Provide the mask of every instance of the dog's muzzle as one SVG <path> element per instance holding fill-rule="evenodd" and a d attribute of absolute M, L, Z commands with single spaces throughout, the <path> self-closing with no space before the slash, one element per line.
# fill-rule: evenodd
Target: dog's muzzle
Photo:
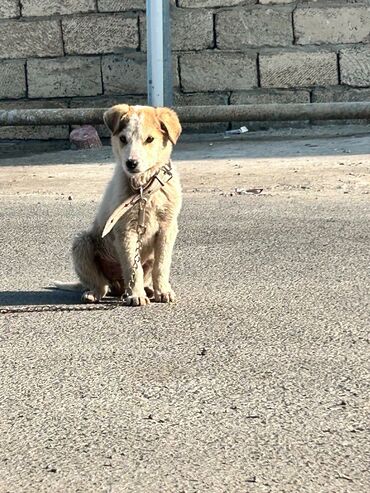
<path fill-rule="evenodd" d="M 128 170 L 128 171 L 133 172 L 137 172 L 138 166 L 139 166 L 139 162 L 137 160 L 133 159 L 128 159 L 126 162 L 126 166 Z"/>

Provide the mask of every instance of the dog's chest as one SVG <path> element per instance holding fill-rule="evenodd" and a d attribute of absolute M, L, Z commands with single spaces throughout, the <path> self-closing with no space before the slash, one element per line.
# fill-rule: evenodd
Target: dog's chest
<path fill-rule="evenodd" d="M 143 239 L 145 243 L 150 243 L 161 228 L 166 228 L 170 221 L 171 215 L 169 207 L 164 204 L 157 204 L 153 205 L 149 202 L 145 209 L 144 220 L 145 233 Z"/>
<path fill-rule="evenodd" d="M 133 231 L 136 231 L 139 224 L 143 218 L 143 224 L 145 229 L 144 240 L 149 240 L 155 236 L 162 227 L 166 227 L 172 220 L 174 216 L 171 206 L 163 201 L 157 201 L 149 200 L 144 209 L 144 214 L 140 213 L 140 207 L 138 203 L 122 217 L 115 228 L 119 229 L 124 236 Z"/>

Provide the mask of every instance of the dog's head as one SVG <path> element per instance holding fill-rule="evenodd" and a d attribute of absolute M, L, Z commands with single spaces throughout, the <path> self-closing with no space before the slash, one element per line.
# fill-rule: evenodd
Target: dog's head
<path fill-rule="evenodd" d="M 123 104 L 111 107 L 104 115 L 104 121 L 112 135 L 112 145 L 115 156 L 126 174 L 130 176 L 136 173 L 141 173 L 158 164 L 165 164 L 169 161 L 173 145 L 177 142 L 182 129 L 178 118 L 175 112 L 168 108 L 156 108 L 144 106 L 131 106 Z"/>

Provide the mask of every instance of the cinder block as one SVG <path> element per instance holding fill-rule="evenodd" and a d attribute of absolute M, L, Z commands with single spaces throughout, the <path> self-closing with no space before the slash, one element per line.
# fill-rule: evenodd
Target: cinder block
<path fill-rule="evenodd" d="M 147 88 L 146 54 L 142 53 L 134 53 L 127 55 L 111 55 L 103 56 L 102 61 L 102 67 L 104 86 L 104 94 L 146 94 Z M 177 70 L 177 55 L 173 55 L 172 60 L 172 74 L 173 86 L 177 88 L 180 85 Z"/>
<path fill-rule="evenodd" d="M 178 0 L 178 6 L 181 7 L 199 8 L 204 7 L 226 7 L 239 5 L 243 4 L 244 5 L 252 5 L 256 3 L 256 0 L 243 0 L 245 1 L 239 0 Z"/>
<path fill-rule="evenodd" d="M 200 93 L 186 94 L 175 92 L 174 95 L 174 106 L 186 106 L 223 105 L 228 105 L 228 94 L 216 92 L 210 93 Z M 217 133 L 224 132 L 228 127 L 228 122 L 214 122 L 212 123 L 183 123 L 182 126 L 184 132 L 193 133 Z"/>
<path fill-rule="evenodd" d="M 9 127 L 0 127 L 0 139 L 40 140 L 59 139 L 68 139 L 69 135 L 69 125 L 63 125 L 61 126 L 31 126 Z M 58 100 L 15 100 L 11 101 L 1 101 L 1 109 L 5 110 L 18 109 L 56 108 L 64 108 L 68 107 L 68 101 Z"/>
<path fill-rule="evenodd" d="M 112 15 L 96 14 L 95 15 L 83 16 L 63 19 L 62 23 L 63 27 L 63 34 L 66 53 L 71 54 L 93 54 L 114 52 L 123 48 L 128 48 L 137 49 L 139 45 L 139 38 L 137 17 L 128 17 L 121 14 Z"/>
<path fill-rule="evenodd" d="M 145 95 L 136 95 L 119 94 L 107 96 L 107 95 L 95 97 L 74 98 L 70 100 L 70 107 L 73 108 L 104 108 L 108 109 L 112 106 L 119 104 L 142 105 L 146 104 L 147 99 Z"/>
<path fill-rule="evenodd" d="M 47 16 L 57 14 L 62 14 L 60 15 L 86 12 L 92 12 L 96 11 L 96 4 L 95 0 L 22 0 L 22 16 Z"/>
<path fill-rule="evenodd" d="M 370 88 L 366 88 L 358 89 L 340 86 L 338 87 L 315 88 L 312 93 L 312 102 L 318 103 L 335 102 L 353 102 L 370 101 Z"/>
<path fill-rule="evenodd" d="M 0 61 L 0 99 L 15 98 L 21 98 L 26 96 L 25 61 L 7 60 L 5 61 Z"/>
<path fill-rule="evenodd" d="M 257 9 L 236 9 L 220 12 L 216 17 L 217 47 L 221 49 L 241 49 L 252 46 L 276 46 L 289 45 L 293 44 L 293 30 L 291 18 L 291 9 L 255 8 Z"/>
<path fill-rule="evenodd" d="M 259 3 L 264 5 L 267 4 L 271 5 L 272 4 L 285 4 L 294 3 L 297 1 L 295 0 L 259 0 Z M 305 1 L 307 0 L 303 0 Z"/>
<path fill-rule="evenodd" d="M 19 0 L 1 0 L 0 9 L 0 19 L 9 18 L 14 18 L 19 16 L 20 14 L 20 9 Z"/>
<path fill-rule="evenodd" d="M 99 12 L 113 12 L 139 10 L 146 10 L 146 0 L 98 0 L 98 8 Z M 176 0 L 170 0 L 170 4 L 176 6 Z"/>
<path fill-rule="evenodd" d="M 314 88 L 312 95 L 312 102 L 317 103 L 346 102 L 353 102 L 370 101 L 370 88 L 357 89 L 341 86 L 337 87 L 318 88 Z M 315 121 L 312 123 L 319 125 L 328 124 L 332 125 L 339 124 L 368 124 L 369 120 L 329 120 L 327 121 Z"/>
<path fill-rule="evenodd" d="M 100 57 L 64 57 L 66 58 L 48 59 L 30 59 L 27 64 L 29 98 L 55 97 L 88 96 L 102 94 L 102 87 L 100 61 Z"/>
<path fill-rule="evenodd" d="M 139 10 L 145 10 L 146 6 L 146 0 L 98 0 L 98 10 L 101 12 L 116 12 L 120 11 Z"/>
<path fill-rule="evenodd" d="M 178 51 L 200 50 L 213 47 L 214 40 L 213 27 L 213 15 L 211 11 L 203 11 L 195 9 L 172 9 L 171 14 L 172 49 Z M 147 33 L 146 19 L 142 15 L 140 24 L 141 28 L 141 47 L 142 51 L 146 51 Z"/>
<path fill-rule="evenodd" d="M 318 52 L 289 51 L 280 53 L 260 54 L 261 87 L 269 87 L 284 88 L 321 85 L 333 85 L 338 84 L 337 57 L 335 53 L 318 51 Z"/>
<path fill-rule="evenodd" d="M 280 104 L 299 103 L 310 103 L 310 91 L 306 90 L 291 90 L 257 89 L 257 90 L 237 92 L 232 92 L 230 99 L 230 104 L 236 105 L 253 104 L 272 104 L 276 103 Z M 292 122 L 288 121 L 280 122 L 242 121 L 244 122 L 234 122 L 232 125 L 233 128 L 238 128 L 243 125 L 245 125 L 251 130 L 265 130 L 271 128 L 301 127 L 307 124 L 307 122 Z"/>
<path fill-rule="evenodd" d="M 104 85 L 104 93 L 108 95 L 113 94 L 147 94 L 147 64 L 146 55 L 142 53 L 134 53 L 126 55 L 113 55 L 103 56 L 102 61 L 102 69 Z M 172 61 L 173 77 L 173 86 L 178 89 L 179 83 L 177 69 L 177 55 L 173 55 Z"/>
<path fill-rule="evenodd" d="M 237 90 L 249 89 L 257 86 L 257 75 L 256 56 L 243 53 L 207 52 L 186 54 L 180 56 L 181 81 L 182 87 L 185 92 L 199 92 Z"/>
<path fill-rule="evenodd" d="M 363 5 L 343 6 L 338 6 L 317 8 L 313 6 L 299 8 L 294 11 L 294 21 L 296 42 L 301 45 L 310 44 L 333 43 L 349 43 L 368 42 L 370 31 L 370 8 Z"/>
<path fill-rule="evenodd" d="M 353 86 L 363 87 L 370 86 L 370 46 L 362 47 L 340 50 L 340 61 L 341 83 Z"/>
<path fill-rule="evenodd" d="M 230 104 L 236 105 L 251 104 L 270 104 L 277 103 L 281 104 L 294 103 L 310 103 L 310 91 L 306 90 L 276 90 L 256 89 L 258 90 L 235 92 L 232 93 L 230 99 Z"/>
<path fill-rule="evenodd" d="M 104 85 L 104 94 L 122 94 L 126 93 L 137 94 L 144 94 L 147 92 L 146 71 L 146 56 L 140 52 L 136 54 L 128 55 L 114 55 L 104 56 L 102 59 L 102 69 Z"/>
<path fill-rule="evenodd" d="M 124 103 L 132 105 L 143 105 L 147 104 L 146 96 L 128 95 L 117 95 L 113 96 L 103 96 L 91 98 L 92 97 L 80 98 L 76 98 L 71 100 L 70 105 L 71 108 L 105 108 L 107 109 L 114 105 Z M 110 137 L 110 133 L 104 124 L 100 125 L 93 125 L 97 130 L 100 137 L 102 138 L 106 138 Z"/>
<path fill-rule="evenodd" d="M 53 20 L 42 21 L 24 22 L 12 21 L 0 23 L 0 58 L 23 58 L 35 56 L 39 57 L 58 56 L 63 55 L 63 48 L 60 24 L 59 21 Z"/>

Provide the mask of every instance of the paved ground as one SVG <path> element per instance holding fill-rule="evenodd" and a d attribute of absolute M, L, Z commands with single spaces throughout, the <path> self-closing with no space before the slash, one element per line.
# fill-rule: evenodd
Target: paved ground
<path fill-rule="evenodd" d="M 152 305 L 146 308 L 122 308 L 107 312 L 0 315 L 0 492 L 79 492 L 186 493 L 220 492 L 363 493 L 369 491 L 368 382 L 370 159 L 370 137 L 353 138 L 309 141 L 225 141 L 182 145 L 177 154 L 186 192 L 173 270 L 173 283 L 181 300 L 174 306 Z M 42 289 L 53 279 L 72 279 L 68 250 L 73 234 L 89 222 L 110 169 L 108 150 L 99 154 L 63 153 L 3 161 L 0 170 L 1 265 L 0 306 L 78 303 L 77 295 Z M 262 195 L 228 195 L 235 186 L 264 188 Z M 76 164 L 95 160 L 97 164 Z"/>

